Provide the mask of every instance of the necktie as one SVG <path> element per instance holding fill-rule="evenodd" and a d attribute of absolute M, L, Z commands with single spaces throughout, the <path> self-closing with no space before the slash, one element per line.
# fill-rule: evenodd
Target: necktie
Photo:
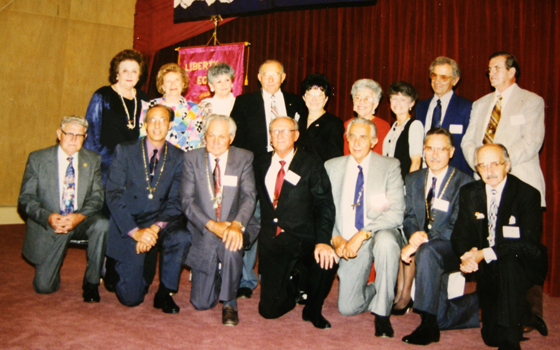
<path fill-rule="evenodd" d="M 70 214 L 74 212 L 74 201 L 76 189 L 75 186 L 75 171 L 72 162 L 74 157 L 68 157 L 67 159 L 69 162 L 66 172 L 63 184 L 61 215 L 65 215 Z"/>
<path fill-rule="evenodd" d="M 271 111 L 274 118 L 278 116 L 277 108 L 276 103 L 276 99 L 274 95 L 271 95 Z"/>
<path fill-rule="evenodd" d="M 158 163 L 157 156 L 158 150 L 156 149 L 154 149 L 153 154 L 150 160 L 149 166 L 150 176 L 150 182 L 152 181 L 155 174 L 155 171 Z"/>
<path fill-rule="evenodd" d="M 437 104 L 434 108 L 432 116 L 432 121 L 431 128 L 439 127 L 441 124 L 442 108 L 440 99 L 437 100 Z"/>
<path fill-rule="evenodd" d="M 426 224 L 425 231 L 428 232 L 431 230 L 432 226 L 432 220 L 430 220 L 433 208 L 435 193 L 436 195 L 436 187 L 437 179 L 436 177 L 432 177 L 432 185 L 428 191 L 426 199 L 427 206 L 428 205 L 426 214 Z"/>
<path fill-rule="evenodd" d="M 489 144 L 493 143 L 493 141 L 501 115 L 502 106 L 501 104 L 502 96 L 499 96 L 497 101 L 493 109 L 484 137 L 483 144 Z"/>
<path fill-rule="evenodd" d="M 216 158 L 216 163 L 213 174 L 215 194 L 216 198 L 220 198 L 221 190 L 221 170 L 219 164 L 219 158 Z M 217 221 L 220 221 L 221 209 L 221 200 L 217 200 L 217 205 L 218 203 L 216 210 Z"/>
<path fill-rule="evenodd" d="M 358 166 L 359 172 L 357 178 L 354 197 L 355 221 L 355 227 L 358 231 L 364 229 L 364 207 L 363 203 L 364 181 L 363 169 L 359 164 Z"/>
<path fill-rule="evenodd" d="M 497 190 L 493 189 L 491 190 L 492 196 L 489 213 L 489 234 L 488 238 L 489 246 L 492 247 L 495 245 L 495 234 L 497 215 L 498 209 L 497 204 L 496 193 L 497 195 Z"/>
<path fill-rule="evenodd" d="M 279 171 L 277 175 L 274 192 L 273 206 L 276 209 L 284 180 L 285 172 L 284 167 L 286 163 L 285 161 L 281 160 L 280 161 L 281 168 Z M 281 229 L 278 225 L 276 235 L 280 235 Z"/>

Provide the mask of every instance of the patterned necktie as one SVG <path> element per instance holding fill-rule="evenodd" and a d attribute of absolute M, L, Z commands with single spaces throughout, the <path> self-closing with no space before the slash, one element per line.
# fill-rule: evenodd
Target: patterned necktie
<path fill-rule="evenodd" d="M 64 215 L 70 214 L 74 212 L 74 202 L 76 190 L 75 185 L 75 171 L 72 162 L 74 157 L 68 157 L 67 159 L 69 162 L 66 172 L 63 184 L 61 214 Z"/>
<path fill-rule="evenodd" d="M 353 204 L 355 211 L 355 227 L 358 231 L 364 229 L 364 207 L 363 203 L 364 181 L 363 169 L 359 164 L 358 166 L 359 172 L 357 178 L 354 197 L 354 204 Z"/>
<path fill-rule="evenodd" d="M 219 158 L 215 158 L 216 164 L 213 173 L 215 195 L 217 199 L 221 193 L 221 170 L 219 164 Z M 216 211 L 217 221 L 220 221 L 221 209 L 221 200 L 217 200 L 217 206 Z"/>
<path fill-rule="evenodd" d="M 150 182 L 152 182 L 154 177 L 156 168 L 158 163 L 157 156 L 158 150 L 156 149 L 154 149 L 153 154 L 150 160 L 149 166 L 150 176 Z"/>
<path fill-rule="evenodd" d="M 441 123 L 442 110 L 441 101 L 439 98 L 437 101 L 437 105 L 435 106 L 433 111 L 431 128 L 440 127 Z"/>
<path fill-rule="evenodd" d="M 273 95 L 271 95 L 271 110 L 273 117 L 274 118 L 278 117 L 278 115 L 276 103 L 276 97 Z"/>
<path fill-rule="evenodd" d="M 495 234 L 497 215 L 498 209 L 496 196 L 497 192 L 496 188 L 491 190 L 492 195 L 489 213 L 489 234 L 488 238 L 489 246 L 492 247 L 495 245 Z"/>
<path fill-rule="evenodd" d="M 497 101 L 493 109 L 483 140 L 483 144 L 490 144 L 494 143 L 493 141 L 501 116 L 502 106 L 501 102 L 502 100 L 502 96 L 499 96 Z"/>
<path fill-rule="evenodd" d="M 436 177 L 432 177 L 432 185 L 428 191 L 426 199 L 427 206 L 428 205 L 426 214 L 425 229 L 424 227 L 425 232 L 429 232 L 430 229 L 431 231 L 432 226 L 432 222 L 430 218 L 432 214 L 433 207 L 435 194 L 436 194 L 436 187 L 437 179 Z"/>
<path fill-rule="evenodd" d="M 281 160 L 280 161 L 281 168 L 279 171 L 277 175 L 274 192 L 273 206 L 276 209 L 284 180 L 285 172 L 284 167 L 286 163 L 285 161 Z M 282 229 L 278 226 L 276 235 L 279 235 Z"/>

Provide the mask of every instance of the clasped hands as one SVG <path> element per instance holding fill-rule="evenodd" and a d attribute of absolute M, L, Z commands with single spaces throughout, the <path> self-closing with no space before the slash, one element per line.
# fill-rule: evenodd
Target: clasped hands
<path fill-rule="evenodd" d="M 71 231 L 81 222 L 87 217 L 79 213 L 75 213 L 63 215 L 57 213 L 53 213 L 49 215 L 48 222 L 53 229 L 55 233 L 60 234 L 66 234 Z"/>
<path fill-rule="evenodd" d="M 343 237 L 338 235 L 333 237 L 332 240 L 334 250 L 337 256 L 346 260 L 357 257 L 358 252 L 364 241 L 370 237 L 370 233 L 360 230 L 348 241 L 343 238 Z"/>
<path fill-rule="evenodd" d="M 136 250 L 137 254 L 144 253 L 148 252 L 157 242 L 159 231 L 162 229 L 158 226 L 154 224 L 147 228 L 139 229 L 134 233 L 132 238 L 137 241 Z"/>
<path fill-rule="evenodd" d="M 460 270 L 464 273 L 470 273 L 474 272 L 478 270 L 478 265 L 481 260 L 484 259 L 484 255 L 483 250 L 478 250 L 475 246 L 470 250 L 463 254 L 460 258 L 461 259 Z"/>
<path fill-rule="evenodd" d="M 225 248 L 231 251 L 237 251 L 243 247 L 243 239 L 242 224 L 237 221 L 230 222 L 226 221 L 222 221 L 218 222 L 213 220 L 211 220 L 206 224 L 206 228 L 217 236 L 222 239 L 225 244 Z"/>
<path fill-rule="evenodd" d="M 417 251 L 420 246 L 428 241 L 428 235 L 423 231 L 417 231 L 410 236 L 409 242 L 401 251 L 401 260 L 409 265 L 412 261 L 412 255 Z"/>

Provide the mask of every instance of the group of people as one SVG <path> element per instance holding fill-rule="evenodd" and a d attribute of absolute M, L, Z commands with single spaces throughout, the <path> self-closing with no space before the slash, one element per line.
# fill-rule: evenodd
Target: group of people
<path fill-rule="evenodd" d="M 351 91 L 356 117 L 344 122 L 325 110 L 332 87 L 324 74 L 310 74 L 302 83 L 301 96 L 280 89 L 287 75 L 280 61 L 266 60 L 259 68 L 258 79 L 263 89 L 235 97 L 231 94 L 234 72 L 227 63 L 219 63 L 208 69 L 208 84 L 214 96 L 197 104 L 182 97 L 189 84 L 187 73 L 175 63 L 163 65 L 157 76 L 157 88 L 163 97 L 149 101 L 145 93 L 134 88 L 147 67 L 141 53 L 126 49 L 112 59 L 109 72 L 110 85 L 95 91 L 85 117 L 64 116 L 57 134 L 60 144 L 29 154 L 18 203 L 29 220 L 22 254 L 36 267 L 33 285 L 37 293 L 52 293 L 60 287 L 60 268 L 70 239 L 88 239 L 87 266 L 83 284 L 84 302 L 100 302 L 98 287 L 104 266 L 103 284 L 127 307 L 141 304 L 153 280 L 159 259 L 160 283 L 152 305 L 166 313 L 180 312 L 172 296 L 177 291 L 184 263 L 192 269 L 191 304 L 198 310 L 210 309 L 222 302 L 222 324 L 238 325 L 237 298 L 250 298 L 260 279 L 261 291 L 258 312 L 265 318 L 278 318 L 303 303 L 302 319 L 321 329 L 332 327 L 321 311 L 336 274 L 339 279 L 338 310 L 343 316 L 372 312 L 376 337 L 394 337 L 390 316 L 403 314 L 412 307 L 423 319 L 417 329 L 402 341 L 420 346 L 439 341 L 440 330 L 479 327 L 479 309 L 484 343 L 504 349 L 518 349 L 523 333 L 536 328 L 543 336 L 548 332 L 542 317 L 542 299 L 527 298 L 532 287 L 542 285 L 547 270 L 546 249 L 541 244 L 544 180 L 537 155 L 544 140 L 544 100 L 515 84 L 521 70 L 514 56 L 503 51 L 491 55 L 488 67 L 489 82 L 496 90 L 473 103 L 452 91 L 462 76 L 458 64 L 448 57 L 437 57 L 428 70 L 434 96 L 417 104 L 418 93 L 411 84 L 401 81 L 390 84 L 388 96 L 396 120 L 392 125 L 374 115 L 382 97 L 382 87 L 372 79 L 357 79 Z M 457 271 L 476 274 L 477 292 L 448 299 L 448 274 Z M 253 272 L 257 253 L 259 277 Z M 374 281 L 369 281 L 372 268 L 376 269 Z M 415 279 L 414 303 L 411 289 Z"/>

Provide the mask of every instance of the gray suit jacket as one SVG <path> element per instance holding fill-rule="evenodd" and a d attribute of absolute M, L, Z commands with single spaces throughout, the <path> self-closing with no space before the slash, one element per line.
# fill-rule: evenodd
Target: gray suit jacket
<path fill-rule="evenodd" d="M 398 159 L 382 156 L 370 151 L 369 156 L 370 160 L 368 174 L 366 193 L 366 216 L 372 222 L 364 227 L 364 231 L 376 232 L 383 229 L 397 229 L 402 225 L 405 206 L 403 191 L 403 183 Z M 336 209 L 336 218 L 332 236 L 338 235 L 342 235 L 343 224 L 342 203 L 342 199 L 347 166 L 350 155 L 331 159 L 325 163 L 325 167 L 332 185 L 332 191 Z"/>
<path fill-rule="evenodd" d="M 211 170 L 211 165 L 207 162 L 208 156 L 205 148 L 187 152 L 183 155 L 183 165 L 181 191 L 181 197 L 182 209 L 188 220 L 187 228 L 192 235 L 192 244 L 187 259 L 187 264 L 193 268 L 204 271 L 209 274 L 214 273 L 212 264 L 217 258 L 217 247 L 222 241 L 205 227 L 208 221 L 217 219 L 210 191 L 214 189 L 214 182 Z M 223 196 L 220 221 L 240 221 L 246 228 L 244 235 L 244 246 L 248 246 L 256 240 L 259 230 L 258 224 L 255 220 L 249 224 L 254 212 L 256 204 L 256 190 L 252 164 L 253 158 L 252 152 L 231 146 L 229 150 L 225 172 L 225 176 L 235 176 L 237 181 L 235 186 L 227 186 L 222 178 L 223 190 Z"/>
<path fill-rule="evenodd" d="M 428 234 L 430 240 L 435 239 L 450 240 L 454 225 L 458 215 L 459 207 L 458 201 L 459 195 L 459 190 L 464 184 L 474 181 L 471 177 L 449 165 L 445 176 L 436 197 L 448 202 L 449 206 L 447 211 L 443 211 L 434 209 L 434 220 L 433 227 Z M 413 233 L 424 230 L 426 218 L 426 194 L 425 189 L 428 173 L 428 169 L 422 169 L 407 175 L 405 179 L 406 197 L 405 195 L 406 207 L 403 226 L 405 236 L 409 239 Z M 428 179 L 428 187 L 432 181 Z"/>
<path fill-rule="evenodd" d="M 544 100 L 539 96 L 529 91 L 522 89 L 515 85 L 507 104 L 502 111 L 501 118 L 493 142 L 503 144 L 507 149 L 510 155 L 512 168 L 511 173 L 530 185 L 538 189 L 541 194 L 541 205 L 545 207 L 545 183 L 539 160 L 539 152 L 543 144 L 545 128 L 544 119 Z M 477 147 L 481 146 L 487 126 L 486 119 L 489 113 L 494 95 L 493 92 L 474 102 L 468 127 L 461 144 L 464 155 L 471 168 L 475 171 L 475 151 Z"/>
<path fill-rule="evenodd" d="M 48 222 L 49 216 L 53 213 L 60 213 L 60 200 L 58 166 L 57 152 L 59 145 L 33 152 L 29 155 L 20 191 L 18 202 L 19 210 L 27 215 L 27 229 L 22 254 L 34 264 L 42 263 L 53 242 L 53 238 L 57 236 Z M 74 165 L 78 170 L 78 209 L 75 213 L 80 213 L 87 217 L 92 215 L 102 209 L 104 198 L 104 194 L 101 173 L 101 157 L 95 152 L 83 148 L 78 152 L 79 163 Z"/>

